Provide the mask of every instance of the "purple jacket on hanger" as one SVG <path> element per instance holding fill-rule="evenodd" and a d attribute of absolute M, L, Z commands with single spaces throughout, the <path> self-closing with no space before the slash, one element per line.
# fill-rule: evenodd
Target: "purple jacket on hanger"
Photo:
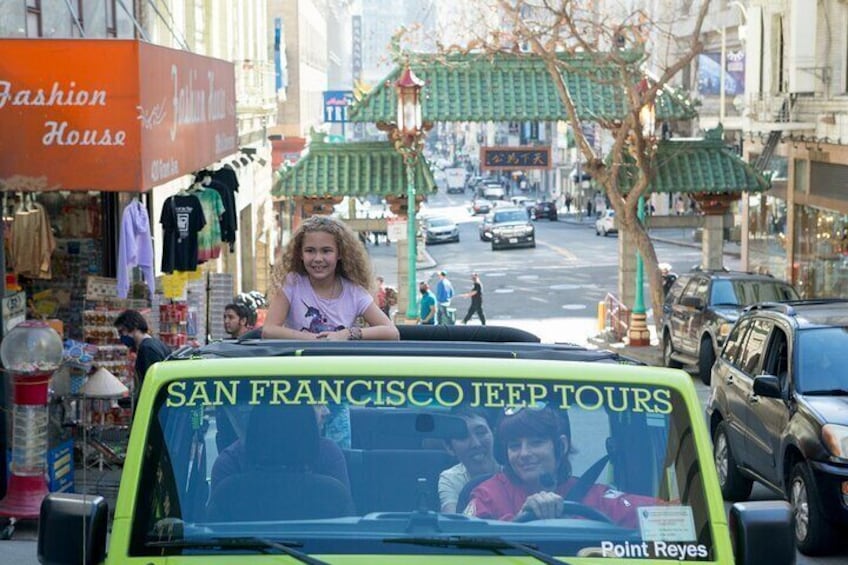
<path fill-rule="evenodd" d="M 151 300 L 155 291 L 153 244 L 148 213 L 140 201 L 134 199 L 125 208 L 122 215 L 121 228 L 118 252 L 117 277 L 117 294 L 119 298 L 127 298 L 130 286 L 129 272 L 135 265 L 142 269 L 144 278 L 149 286 Z"/>

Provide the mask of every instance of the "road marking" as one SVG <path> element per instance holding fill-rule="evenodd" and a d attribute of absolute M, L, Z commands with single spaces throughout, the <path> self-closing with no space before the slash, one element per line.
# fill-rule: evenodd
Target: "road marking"
<path fill-rule="evenodd" d="M 570 260 L 576 260 L 577 258 L 574 254 L 565 248 L 554 245 L 537 239 L 536 242 L 550 249 L 554 252 L 563 257 Z"/>

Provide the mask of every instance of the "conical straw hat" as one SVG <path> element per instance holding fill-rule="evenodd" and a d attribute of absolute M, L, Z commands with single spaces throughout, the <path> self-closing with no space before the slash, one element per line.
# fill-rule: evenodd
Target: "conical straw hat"
<path fill-rule="evenodd" d="M 109 371 L 101 367 L 95 373 L 90 376 L 81 389 L 81 393 L 85 396 L 92 398 L 112 398 L 121 397 L 128 393 L 128 388 L 116 377 Z"/>

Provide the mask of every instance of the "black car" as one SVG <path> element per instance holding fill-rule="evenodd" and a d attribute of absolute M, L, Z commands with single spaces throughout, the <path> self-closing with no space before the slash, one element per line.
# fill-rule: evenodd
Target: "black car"
<path fill-rule="evenodd" d="M 494 216 L 494 212 L 489 212 L 478 225 L 478 234 L 481 241 L 487 241 L 491 240 L 492 236 L 491 228 Z"/>
<path fill-rule="evenodd" d="M 746 500 L 755 480 L 786 497 L 793 507 L 795 541 L 799 550 L 806 554 L 825 553 L 843 540 L 848 521 L 848 348 L 848 299 L 834 300 L 812 300 L 759 304 L 751 307 L 735 324 L 712 370 L 711 394 L 707 410 L 714 446 L 714 456 L 723 496 L 729 500 Z"/>
<path fill-rule="evenodd" d="M 506 247 L 535 247 L 535 230 L 524 208 L 512 207 L 497 207 L 493 213 L 491 227 L 491 240 L 492 250 L 497 250 Z"/>
<path fill-rule="evenodd" d="M 558 213 L 555 202 L 540 201 L 535 204 L 535 218 L 539 219 L 544 218 L 555 222 L 558 218 Z"/>
<path fill-rule="evenodd" d="M 710 384 L 710 372 L 717 353 L 734 323 L 745 307 L 758 302 L 776 302 L 799 299 L 797 291 L 788 283 L 767 275 L 736 271 L 696 269 L 679 277 L 674 283 L 666 296 L 663 306 L 662 343 L 664 364 L 668 367 L 679 368 L 686 364 L 697 365 L 699 376 L 705 384 Z"/>

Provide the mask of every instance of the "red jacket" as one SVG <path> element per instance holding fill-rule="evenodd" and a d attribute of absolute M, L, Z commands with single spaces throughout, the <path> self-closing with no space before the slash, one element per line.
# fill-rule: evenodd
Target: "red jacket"
<path fill-rule="evenodd" d="M 519 512 L 530 493 L 524 487 L 513 482 L 503 473 L 499 473 L 474 488 L 470 501 L 464 513 L 469 516 L 506 521 L 512 521 Z M 634 528 L 638 526 L 637 508 L 643 506 L 655 506 L 669 503 L 649 496 L 634 495 L 623 493 L 605 485 L 595 484 L 579 502 L 600 511 L 617 524 L 629 528 Z M 577 481 L 575 477 L 570 478 L 557 486 L 556 493 L 564 498 Z"/>

